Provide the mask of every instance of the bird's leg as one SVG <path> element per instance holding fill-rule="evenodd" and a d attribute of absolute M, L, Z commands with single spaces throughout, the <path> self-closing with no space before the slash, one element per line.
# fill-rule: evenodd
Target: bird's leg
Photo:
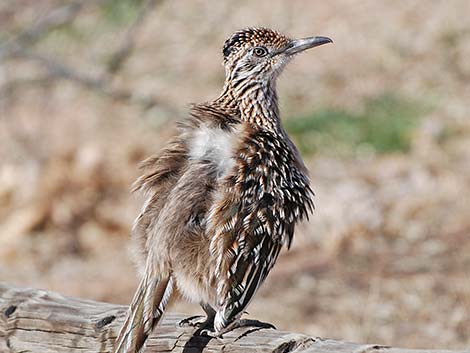
<path fill-rule="evenodd" d="M 201 330 L 201 335 L 217 338 L 221 338 L 224 334 L 238 328 L 249 327 L 257 328 L 262 329 L 276 329 L 276 327 L 269 323 L 251 319 L 238 319 L 229 324 L 228 326 L 219 331 L 212 330 L 208 329 Z"/>
<path fill-rule="evenodd" d="M 180 327 L 185 326 L 197 327 L 197 328 L 202 329 L 200 330 L 213 328 L 213 324 L 216 312 L 209 304 L 205 303 L 200 303 L 201 306 L 206 314 L 206 317 L 199 315 L 189 317 L 180 321 L 179 324 Z"/>

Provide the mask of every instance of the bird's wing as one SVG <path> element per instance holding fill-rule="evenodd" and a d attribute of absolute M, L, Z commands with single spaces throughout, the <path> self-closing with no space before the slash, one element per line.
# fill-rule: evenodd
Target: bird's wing
<path fill-rule="evenodd" d="M 218 311 L 215 322 L 215 328 L 218 332 L 241 315 L 275 263 L 283 244 L 290 246 L 296 221 L 302 219 L 313 206 L 308 178 L 297 170 L 292 152 L 287 145 L 268 132 L 259 131 L 247 134 L 241 144 L 241 148 L 237 153 L 233 174 L 227 177 L 221 187 L 220 195 L 216 199 L 208 220 L 209 230 L 212 234 L 211 251 L 216 260 L 215 273 L 217 284 Z"/>

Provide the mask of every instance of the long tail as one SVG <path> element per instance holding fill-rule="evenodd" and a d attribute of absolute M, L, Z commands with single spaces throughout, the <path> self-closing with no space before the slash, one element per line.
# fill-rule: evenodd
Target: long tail
<path fill-rule="evenodd" d="M 115 344 L 115 353 L 138 353 L 142 348 L 147 338 L 153 329 L 158 323 L 162 316 L 173 290 L 173 280 L 171 276 L 162 278 L 154 273 L 147 271 L 142 279 L 136 292 L 127 314 L 126 320 L 121 329 Z"/>

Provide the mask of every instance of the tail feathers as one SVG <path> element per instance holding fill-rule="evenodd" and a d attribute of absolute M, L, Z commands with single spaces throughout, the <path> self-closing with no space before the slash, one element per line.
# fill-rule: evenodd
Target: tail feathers
<path fill-rule="evenodd" d="M 145 275 L 142 279 L 132 301 L 125 321 L 116 340 L 114 353 L 138 353 L 142 348 L 147 338 L 161 318 L 171 296 L 173 289 L 173 281 L 172 277 L 160 278 L 157 276 Z"/>

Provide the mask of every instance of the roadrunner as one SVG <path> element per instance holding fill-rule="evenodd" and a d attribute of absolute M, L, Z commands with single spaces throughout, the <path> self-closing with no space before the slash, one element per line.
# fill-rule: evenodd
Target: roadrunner
<path fill-rule="evenodd" d="M 133 227 L 133 240 L 137 250 L 136 256 L 142 277 L 117 340 L 115 352 L 140 352 L 146 339 L 160 319 L 175 288 L 190 301 L 200 303 L 207 315 L 203 322 L 185 322 L 199 327 L 202 334 L 217 337 L 234 328 L 253 324 L 253 320 L 241 320 L 240 317 L 275 263 L 282 247 L 290 248 L 296 223 L 313 211 L 312 195 L 306 168 L 296 148 L 281 125 L 276 92 L 276 80 L 284 67 L 295 55 L 307 49 L 332 42 L 328 37 L 312 37 L 295 40 L 268 28 L 249 28 L 235 32 L 224 44 L 223 51 L 226 78 L 222 92 L 218 98 L 210 102 L 193 105 L 188 119 L 180 125 L 180 132 L 158 156 L 150 158 L 143 163 L 144 174 L 136 181 L 135 189 L 145 192 L 147 200 Z"/>

